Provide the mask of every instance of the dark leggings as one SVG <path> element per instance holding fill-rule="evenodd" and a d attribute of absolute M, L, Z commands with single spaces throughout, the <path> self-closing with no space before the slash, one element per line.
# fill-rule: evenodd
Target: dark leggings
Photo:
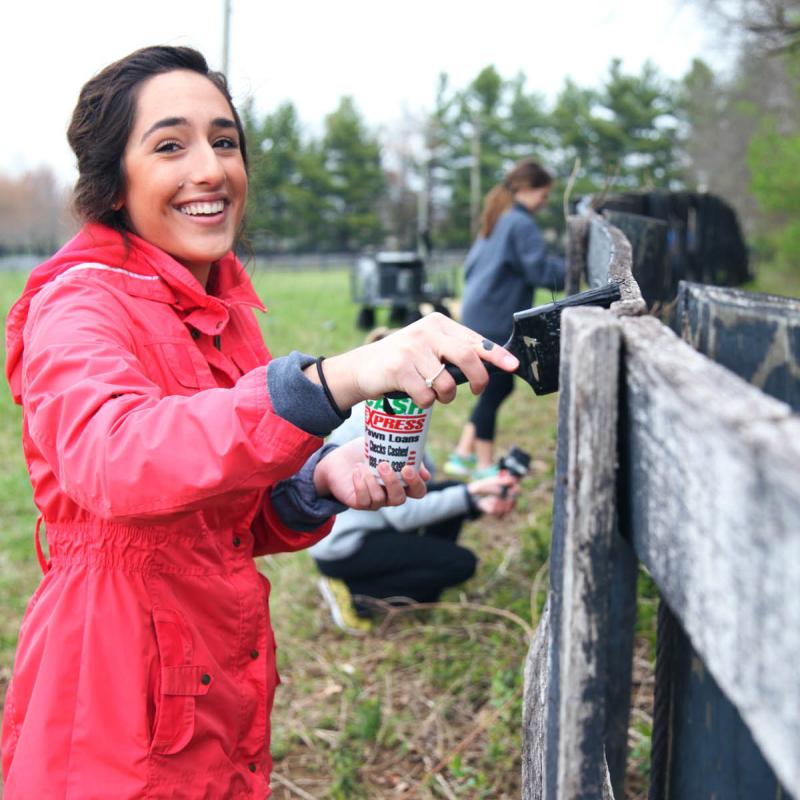
<path fill-rule="evenodd" d="M 317 566 L 324 575 L 343 580 L 351 591 L 358 613 L 369 613 L 369 603 L 358 603 L 358 596 L 383 599 L 395 597 L 407 597 L 418 602 L 435 602 L 444 589 L 464 582 L 474 575 L 477 559 L 472 552 L 456 543 L 465 515 L 460 515 L 417 531 L 405 532 L 390 528 L 368 532 L 357 552 L 345 558 L 334 560 L 317 560 Z"/>
<path fill-rule="evenodd" d="M 502 372 L 490 374 L 488 385 L 477 401 L 470 418 L 475 427 L 476 438 L 489 441 L 494 441 L 495 435 L 497 414 L 500 406 L 513 390 L 514 386 L 514 378 L 513 374 Z"/>

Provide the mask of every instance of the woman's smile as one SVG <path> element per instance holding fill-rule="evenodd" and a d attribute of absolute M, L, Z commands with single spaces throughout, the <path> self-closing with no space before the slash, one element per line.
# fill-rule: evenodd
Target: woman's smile
<path fill-rule="evenodd" d="M 213 217 L 213 221 L 218 221 L 222 218 L 220 216 L 225 209 L 225 203 L 222 199 L 212 201 L 194 201 L 178 206 L 178 210 L 185 215 L 193 217 L 206 218 Z"/>

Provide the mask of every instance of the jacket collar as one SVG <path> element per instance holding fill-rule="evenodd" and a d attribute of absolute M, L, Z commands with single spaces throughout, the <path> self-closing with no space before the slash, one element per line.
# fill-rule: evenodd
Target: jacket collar
<path fill-rule="evenodd" d="M 6 323 L 6 374 L 12 387 L 12 392 L 18 402 L 22 348 L 22 334 L 31 301 L 44 286 L 70 272 L 82 269 L 105 269 L 117 284 L 130 294 L 173 305 L 182 313 L 183 321 L 204 333 L 217 334 L 224 330 L 229 318 L 229 307 L 240 304 L 266 310 L 254 290 L 244 267 L 231 251 L 213 266 L 215 294 L 211 295 L 184 266 L 160 249 L 130 232 L 124 237 L 117 231 L 101 224 L 91 223 L 86 225 L 52 257 L 31 272 L 22 295 L 9 312 Z"/>
<path fill-rule="evenodd" d="M 89 224 L 51 260 L 75 262 L 78 257 L 85 264 L 89 258 L 113 268 L 125 290 L 133 296 L 139 296 L 173 305 L 184 314 L 184 321 L 204 333 L 213 334 L 220 333 L 228 323 L 230 305 L 244 304 L 265 311 L 241 262 L 230 252 L 212 267 L 214 294 L 209 294 L 189 270 L 161 249 L 131 232 L 124 237 L 117 231 L 99 224 Z M 146 280 L 155 276 L 159 280 Z"/>

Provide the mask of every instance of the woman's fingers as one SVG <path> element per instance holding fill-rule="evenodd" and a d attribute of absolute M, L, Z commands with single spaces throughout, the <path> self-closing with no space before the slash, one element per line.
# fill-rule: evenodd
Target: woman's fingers
<path fill-rule="evenodd" d="M 386 506 L 401 505 L 408 497 L 417 498 L 424 496 L 426 489 L 425 481 L 431 477 L 424 465 L 419 472 L 407 464 L 398 476 L 387 462 L 380 462 L 377 467 L 379 478 L 364 466 L 358 465 L 353 469 L 353 484 L 355 499 L 355 508 L 367 510 L 377 510 Z"/>
<path fill-rule="evenodd" d="M 329 385 L 338 387 L 340 381 L 349 380 L 361 399 L 378 397 L 390 391 L 401 391 L 411 396 L 415 403 L 428 408 L 434 401 L 449 402 L 455 397 L 456 385 L 452 377 L 441 368 L 444 362 L 460 367 L 475 394 L 481 392 L 489 379 L 483 362 L 491 364 L 503 370 L 512 371 L 518 367 L 518 360 L 501 346 L 487 341 L 479 334 L 441 314 L 434 313 L 394 333 L 380 341 L 339 357 L 326 360 L 326 373 Z M 337 399 L 345 396 L 333 392 Z"/>
<path fill-rule="evenodd" d="M 447 362 L 459 367 L 467 379 L 474 394 L 480 393 L 485 387 L 488 377 L 483 361 L 507 371 L 514 371 L 519 365 L 518 359 L 502 347 L 487 340 L 475 332 L 442 315 L 433 314 L 419 321 L 426 324 L 425 334 L 431 338 L 430 347 L 436 362 L 425 356 L 422 364 L 417 364 L 418 369 L 429 369 L 438 370 L 442 362 Z M 455 382 L 449 374 L 442 371 L 432 383 L 439 401 L 448 402 L 455 396 Z"/>
<path fill-rule="evenodd" d="M 372 501 L 370 490 L 367 484 L 367 477 L 368 473 L 361 465 L 356 465 L 353 469 L 352 477 L 355 501 L 353 508 L 370 508 Z"/>
<path fill-rule="evenodd" d="M 405 502 L 406 498 L 405 488 L 402 483 L 399 476 L 391 467 L 387 462 L 379 462 L 378 467 L 380 477 L 383 482 L 383 489 L 385 493 L 386 499 L 383 505 L 393 506 L 400 505 Z"/>
<path fill-rule="evenodd" d="M 415 498 L 420 498 L 424 496 L 426 492 L 426 485 L 422 475 L 409 465 L 405 465 L 401 472 L 401 476 L 405 483 L 405 492 L 408 497 Z"/>
<path fill-rule="evenodd" d="M 389 490 L 393 489 L 393 481 L 398 481 L 389 464 L 385 462 L 380 462 L 377 467 L 380 480 L 370 471 L 370 484 L 372 499 L 372 506 L 373 510 L 381 508 L 388 505 L 395 505 L 399 504 L 396 500 L 393 502 Z M 387 481 L 389 484 L 389 489 L 387 489 Z"/>

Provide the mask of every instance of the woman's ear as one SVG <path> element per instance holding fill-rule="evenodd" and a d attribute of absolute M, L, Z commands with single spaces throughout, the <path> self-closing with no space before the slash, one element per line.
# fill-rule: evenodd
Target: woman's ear
<path fill-rule="evenodd" d="M 116 198 L 112 204 L 111 207 L 114 212 L 119 211 L 123 206 L 123 200 L 120 198 Z"/>

